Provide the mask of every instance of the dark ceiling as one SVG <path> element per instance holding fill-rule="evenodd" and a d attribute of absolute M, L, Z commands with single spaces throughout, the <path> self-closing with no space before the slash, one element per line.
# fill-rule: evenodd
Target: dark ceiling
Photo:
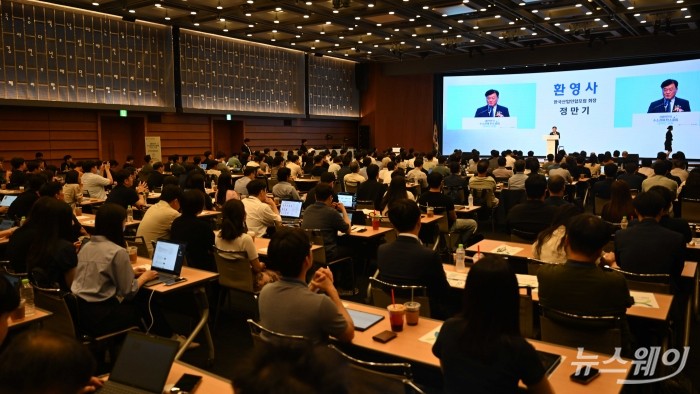
<path fill-rule="evenodd" d="M 610 40 L 657 35 L 675 35 L 684 30 L 697 29 L 697 17 L 700 13 L 700 0 L 466 0 L 462 1 L 390 0 L 161 0 L 55 0 L 51 2 L 95 11 L 252 41 L 358 61 L 388 62 L 437 56 L 572 43 L 587 42 L 591 45 L 604 45 Z"/>

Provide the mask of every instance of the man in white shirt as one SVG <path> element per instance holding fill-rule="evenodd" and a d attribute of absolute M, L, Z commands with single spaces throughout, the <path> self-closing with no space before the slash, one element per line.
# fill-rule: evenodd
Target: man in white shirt
<path fill-rule="evenodd" d="M 415 168 L 408 172 L 406 176 L 407 180 L 413 182 L 418 183 L 423 190 L 428 189 L 427 175 L 422 171 L 423 163 L 423 158 L 416 158 L 414 162 Z"/>
<path fill-rule="evenodd" d="M 91 198 L 96 198 L 100 200 L 105 200 L 107 196 L 104 187 L 107 186 L 112 185 L 113 181 L 112 175 L 110 171 L 110 164 L 106 162 L 100 164 L 99 171 L 97 167 L 98 163 L 93 161 L 88 160 L 83 163 L 82 167 L 84 172 L 82 176 L 82 182 L 84 190 L 87 190 Z M 98 175 L 103 172 L 108 176 L 106 177 Z"/>
<path fill-rule="evenodd" d="M 295 179 L 300 176 L 303 175 L 303 171 L 300 165 L 300 160 L 299 156 L 295 155 L 291 155 L 288 159 L 287 165 L 285 166 L 291 170 L 291 179 Z"/>
<path fill-rule="evenodd" d="M 152 242 L 161 239 L 170 239 L 170 231 L 173 221 L 180 216 L 180 201 L 182 198 L 182 192 L 178 186 L 174 185 L 166 185 L 163 189 L 161 193 L 160 201 L 147 210 L 137 230 L 136 236 L 143 236 L 150 254 L 153 252 Z"/>
<path fill-rule="evenodd" d="M 366 180 L 366 178 L 359 174 L 359 170 L 360 170 L 358 162 L 351 162 L 350 167 L 351 173 L 345 175 L 343 180 L 346 185 L 353 185 L 357 186 L 358 185 Z"/>
<path fill-rule="evenodd" d="M 246 213 L 246 223 L 249 230 L 255 232 L 256 236 L 261 236 L 265 235 L 269 227 L 273 226 L 277 223 L 281 223 L 281 217 L 278 209 L 273 199 L 267 197 L 266 185 L 264 181 L 258 179 L 250 181 L 247 185 L 247 191 L 248 197 L 242 200 Z"/>
<path fill-rule="evenodd" d="M 341 168 L 342 158 L 339 156 L 337 156 L 333 158 L 332 162 L 329 166 L 327 171 L 333 173 L 337 178 L 337 173 L 340 168 Z"/>

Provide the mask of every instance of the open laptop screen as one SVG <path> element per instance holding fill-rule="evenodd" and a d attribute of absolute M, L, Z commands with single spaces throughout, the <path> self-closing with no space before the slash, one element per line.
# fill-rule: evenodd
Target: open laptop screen
<path fill-rule="evenodd" d="M 185 245 L 174 242 L 163 240 L 158 240 L 155 247 L 151 268 L 156 271 L 176 275 L 180 274 L 185 254 Z"/>
<path fill-rule="evenodd" d="M 114 381 L 128 386 L 140 388 L 150 393 L 161 393 L 163 389 L 172 364 L 179 345 L 177 341 L 142 334 L 131 331 L 127 336 L 110 374 L 110 381 Z"/>
<path fill-rule="evenodd" d="M 9 207 L 12 203 L 17 197 L 18 196 L 10 195 L 3 196 L 4 197 L 0 203 L 0 206 L 5 207 Z"/>
<path fill-rule="evenodd" d="M 206 171 L 207 169 L 207 164 L 199 164 L 199 166 L 202 170 Z"/>
<path fill-rule="evenodd" d="M 339 194 L 338 192 L 338 201 L 343 204 L 343 206 L 347 208 L 354 209 L 356 205 L 356 195 L 353 193 L 344 192 L 340 192 Z"/>
<path fill-rule="evenodd" d="M 292 200 L 282 200 L 280 207 L 280 214 L 282 218 L 291 219 L 299 219 L 301 216 L 302 207 L 303 203 L 302 201 Z"/>

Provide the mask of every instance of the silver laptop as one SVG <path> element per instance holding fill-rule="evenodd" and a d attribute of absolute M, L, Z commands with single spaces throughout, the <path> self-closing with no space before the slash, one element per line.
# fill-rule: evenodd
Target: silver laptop
<path fill-rule="evenodd" d="M 5 207 L 9 207 L 14 201 L 17 197 L 16 195 L 5 195 L 0 203 L 0 206 Z"/>
<path fill-rule="evenodd" d="M 280 215 L 284 224 L 289 224 L 298 223 L 301 217 L 302 209 L 303 202 L 295 200 L 281 200 L 280 207 Z"/>
<path fill-rule="evenodd" d="M 161 283 L 169 285 L 183 280 L 180 275 L 185 256 L 185 244 L 181 244 L 176 242 L 165 240 L 158 240 L 156 243 L 151 265 L 151 269 L 158 272 L 158 278 L 148 282 L 144 285 L 151 286 Z"/>
<path fill-rule="evenodd" d="M 126 338 L 109 377 L 102 388 L 96 392 L 104 394 L 115 393 L 135 393 L 158 394 L 162 393 L 179 345 L 177 341 L 130 331 Z"/>

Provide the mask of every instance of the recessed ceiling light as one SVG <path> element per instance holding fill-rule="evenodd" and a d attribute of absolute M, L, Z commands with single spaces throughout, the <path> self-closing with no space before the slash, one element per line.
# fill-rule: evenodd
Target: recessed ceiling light
<path fill-rule="evenodd" d="M 538 33 L 537 32 L 533 32 L 532 35 L 532 36 L 536 36 Z"/>
<path fill-rule="evenodd" d="M 381 23 L 377 23 L 376 25 L 377 27 L 381 27 L 383 25 Z"/>
<path fill-rule="evenodd" d="M 327 21 L 326 23 L 327 25 L 331 24 L 331 21 Z"/>
<path fill-rule="evenodd" d="M 251 15 L 251 13 L 245 13 L 246 18 L 247 17 L 250 17 Z"/>
<path fill-rule="evenodd" d="M 250 33 L 247 34 L 248 37 L 252 37 L 254 35 Z"/>
<path fill-rule="evenodd" d="M 312 2 L 311 1 L 307 1 L 306 4 L 307 5 L 312 5 Z"/>
<path fill-rule="evenodd" d="M 642 21 L 639 22 L 641 23 L 646 23 L 647 21 L 646 20 L 642 20 Z"/>
<path fill-rule="evenodd" d="M 378 44 L 374 44 L 374 47 L 377 48 L 378 46 Z"/>
<path fill-rule="evenodd" d="M 397 32 L 401 30 L 399 28 L 395 28 L 394 31 Z"/>
<path fill-rule="evenodd" d="M 274 38 L 272 38 L 271 41 L 273 41 L 273 42 L 277 40 Z"/>
<path fill-rule="evenodd" d="M 304 15 L 303 18 L 308 19 L 309 17 L 309 15 Z"/>
<path fill-rule="evenodd" d="M 496 15 L 495 18 L 497 19 L 501 18 L 501 15 Z"/>
<path fill-rule="evenodd" d="M 523 2 L 522 2 L 518 4 L 521 6 L 525 6 L 527 4 Z"/>
<path fill-rule="evenodd" d="M 642 14 L 639 13 L 634 14 L 635 17 L 638 17 Z"/>
<path fill-rule="evenodd" d="M 339 10 L 335 9 L 334 8 L 333 13 L 338 14 L 339 12 Z"/>
<path fill-rule="evenodd" d="M 321 35 L 325 35 L 325 31 L 321 31 L 320 33 Z"/>
<path fill-rule="evenodd" d="M 272 33 L 277 33 L 278 32 L 275 28 L 274 30 L 273 28 Z"/>
<path fill-rule="evenodd" d="M 554 26 L 560 26 L 560 23 L 555 23 Z"/>
<path fill-rule="evenodd" d="M 319 43 L 321 41 L 317 39 L 313 42 Z"/>
<path fill-rule="evenodd" d="M 485 8 L 481 8 L 480 11 L 483 12 L 487 11 L 487 9 Z"/>
<path fill-rule="evenodd" d="M 492 32 L 488 32 L 488 31 L 485 33 L 489 35 L 492 34 Z"/>
<path fill-rule="evenodd" d="M 385 40 L 390 40 L 390 38 L 389 37 L 385 37 Z"/>
<path fill-rule="evenodd" d="M 200 23 L 196 22 L 194 22 L 193 25 L 198 27 L 199 25 L 200 27 Z"/>
<path fill-rule="evenodd" d="M 414 33 L 410 36 L 415 37 L 418 35 L 415 33 Z"/>
<path fill-rule="evenodd" d="M 469 0 L 463 0 L 463 3 L 469 3 Z"/>
<path fill-rule="evenodd" d="M 415 20 L 416 19 L 412 18 L 408 20 L 411 22 L 414 22 Z"/>
<path fill-rule="evenodd" d="M 248 5 L 249 4 L 253 4 L 255 2 L 252 0 L 247 0 Z"/>
<path fill-rule="evenodd" d="M 448 33 L 448 30 L 443 30 L 442 33 L 444 34 Z"/>
<path fill-rule="evenodd" d="M 595 18 L 594 21 L 598 22 L 599 20 L 600 22 L 600 18 Z"/>
<path fill-rule="evenodd" d="M 366 33 L 368 36 L 371 36 L 372 34 L 373 33 L 370 32 Z"/>
<path fill-rule="evenodd" d="M 526 28 L 525 27 L 521 27 L 520 30 L 526 30 Z"/>
<path fill-rule="evenodd" d="M 251 24 L 247 26 L 250 28 L 254 28 L 254 26 L 255 25 Z"/>
<path fill-rule="evenodd" d="M 389 15 L 393 15 L 396 13 L 393 11 L 389 11 L 388 13 Z"/>
<path fill-rule="evenodd" d="M 418 45 L 417 44 L 415 48 L 417 49 L 420 49 L 420 46 Z"/>
<path fill-rule="evenodd" d="M 224 27 L 223 32 L 228 32 L 229 31 L 226 27 L 225 29 Z"/>
<path fill-rule="evenodd" d="M 514 21 L 510 21 L 509 24 L 509 25 L 513 25 L 516 23 Z"/>
<path fill-rule="evenodd" d="M 170 20 L 172 19 L 170 17 L 166 15 L 164 19 L 169 21 Z"/>
<path fill-rule="evenodd" d="M 684 18 L 688 19 L 692 17 L 690 15 L 686 15 Z"/>
<path fill-rule="evenodd" d="M 332 50 L 327 50 L 327 53 L 332 53 Z"/>
<path fill-rule="evenodd" d="M 432 40 L 432 38 L 427 38 L 426 41 L 431 42 Z"/>
<path fill-rule="evenodd" d="M 426 27 L 429 28 L 433 26 L 431 24 L 427 24 Z"/>
<path fill-rule="evenodd" d="M 403 45 L 406 43 L 403 41 L 401 41 L 400 44 Z"/>
<path fill-rule="evenodd" d="M 223 9 L 223 5 L 222 7 L 220 0 L 216 8 L 219 10 L 222 10 Z"/>
<path fill-rule="evenodd" d="M 369 7 L 371 8 L 375 6 L 374 5 L 373 3 L 369 3 L 368 6 Z"/>
<path fill-rule="evenodd" d="M 195 11 L 191 11 L 190 14 L 193 15 L 197 15 L 197 12 Z"/>
<path fill-rule="evenodd" d="M 92 5 L 95 6 L 99 6 L 99 3 L 97 2 L 93 2 Z"/>
<path fill-rule="evenodd" d="M 136 13 L 136 10 L 132 9 L 131 9 L 127 12 L 132 13 Z"/>
<path fill-rule="evenodd" d="M 283 10 L 282 9 L 281 7 L 277 7 L 276 6 L 275 11 L 279 12 Z"/>
<path fill-rule="evenodd" d="M 552 18 L 549 17 L 545 17 L 544 20 L 548 21 Z"/>
<path fill-rule="evenodd" d="M 426 6 L 421 7 L 426 10 L 428 10 L 430 7 L 426 5 Z"/>
<path fill-rule="evenodd" d="M 225 18 L 221 18 L 219 19 L 221 22 L 225 22 L 227 20 Z"/>
<path fill-rule="evenodd" d="M 362 44 L 364 42 L 362 40 L 358 40 L 358 44 Z"/>
<path fill-rule="evenodd" d="M 586 15 L 592 15 L 592 11 L 588 11 L 587 13 L 586 11 Z"/>
<path fill-rule="evenodd" d="M 609 26 L 609 25 L 606 24 L 601 27 L 606 28 Z"/>
<path fill-rule="evenodd" d="M 316 49 L 315 46 L 311 46 L 310 49 L 315 50 Z"/>
<path fill-rule="evenodd" d="M 574 6 L 577 7 L 582 7 L 582 4 L 578 3 Z"/>
<path fill-rule="evenodd" d="M 297 35 L 294 37 L 298 38 L 301 38 L 301 35 Z"/>
<path fill-rule="evenodd" d="M 677 0 L 676 3 L 680 4 L 684 3 L 684 0 Z"/>
<path fill-rule="evenodd" d="M 335 43 L 334 46 L 337 47 L 341 44 Z"/>
<path fill-rule="evenodd" d="M 352 30 L 351 31 L 355 29 L 353 27 L 349 27 L 348 30 Z"/>
<path fill-rule="evenodd" d="M 685 7 L 680 9 L 682 11 L 687 11 L 687 8 Z"/>
<path fill-rule="evenodd" d="M 297 45 L 293 42 L 289 45 L 293 46 Z"/>
<path fill-rule="evenodd" d="M 355 19 L 355 20 L 359 20 L 362 18 L 360 16 L 356 16 Z"/>
<path fill-rule="evenodd" d="M 163 6 L 159 3 L 157 3 L 156 2 L 155 7 L 159 8 Z M 99 3 L 93 3 L 93 5 L 99 5 Z"/>
<path fill-rule="evenodd" d="M 442 14 L 442 17 L 447 17 L 447 14 Z"/>
<path fill-rule="evenodd" d="M 501 40 L 505 37 L 502 36 L 499 36 L 498 39 Z"/>
<path fill-rule="evenodd" d="M 478 26 L 474 26 L 473 29 L 476 30 L 480 28 Z"/>
<path fill-rule="evenodd" d="M 367 51 L 368 54 L 372 54 L 372 51 Z"/>
<path fill-rule="evenodd" d="M 568 29 L 563 30 L 566 32 L 570 32 L 570 29 L 566 28 Z"/>
<path fill-rule="evenodd" d="M 346 53 L 343 55 L 346 57 L 349 55 Z M 408 0 L 403 0 L 406 1 Z"/>
<path fill-rule="evenodd" d="M 534 13 L 538 13 L 538 11 L 539 10 L 535 9 L 530 12 Z"/>
<path fill-rule="evenodd" d="M 475 41 L 476 40 L 472 39 L 471 38 L 470 43 L 474 43 Z"/>

